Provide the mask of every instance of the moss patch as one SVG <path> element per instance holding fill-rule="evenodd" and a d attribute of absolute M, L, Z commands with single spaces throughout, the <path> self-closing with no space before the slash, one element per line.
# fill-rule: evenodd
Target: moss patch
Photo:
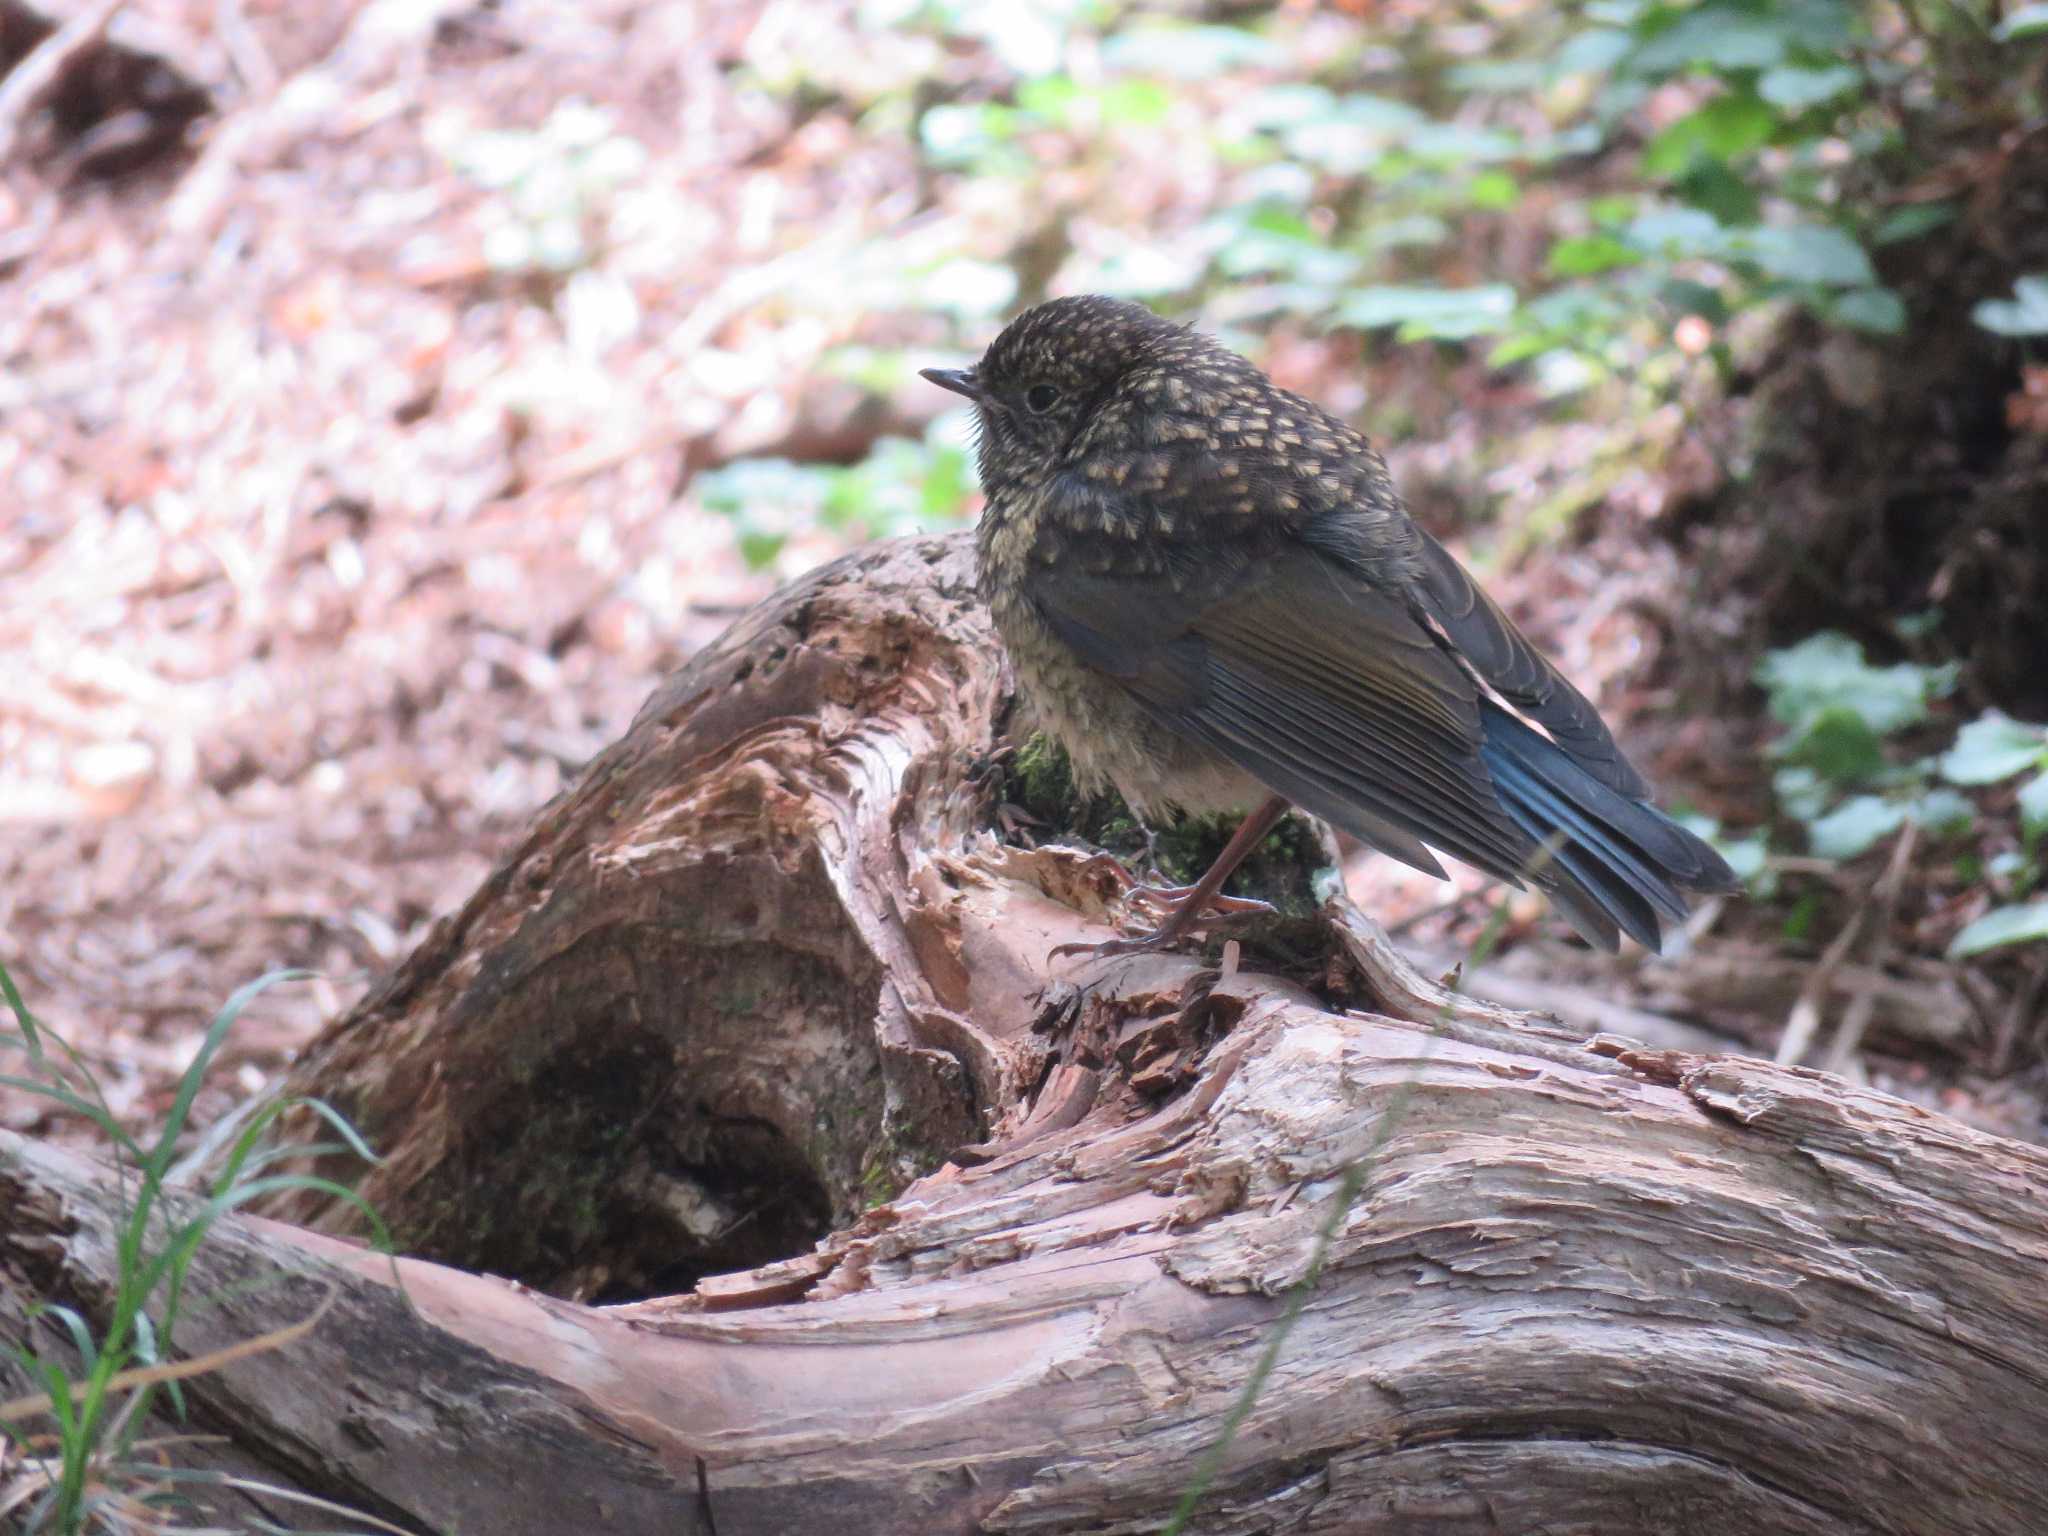
<path fill-rule="evenodd" d="M 1153 867 L 1172 884 L 1193 884 L 1220 853 L 1241 822 L 1239 815 L 1187 816 L 1149 831 L 1114 790 L 1088 798 L 1078 792 L 1069 758 L 1056 742 L 1041 732 L 1023 743 L 1008 766 L 1002 798 L 1044 824 L 1028 830 L 1039 838 L 1077 839 L 1114 855 L 1141 878 L 1150 879 Z M 1319 905 L 1311 879 L 1325 864 L 1324 851 L 1312 827 L 1297 814 L 1286 817 L 1239 867 L 1225 886 L 1225 894 L 1267 901 L 1286 919 L 1311 918 Z"/>

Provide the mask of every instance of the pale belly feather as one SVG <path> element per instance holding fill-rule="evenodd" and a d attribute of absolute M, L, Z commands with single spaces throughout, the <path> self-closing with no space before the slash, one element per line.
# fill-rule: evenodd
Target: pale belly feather
<path fill-rule="evenodd" d="M 1248 811 L 1271 793 L 1223 757 L 1160 726 L 1115 682 L 1080 663 L 1020 598 L 998 596 L 991 605 L 996 624 L 1011 657 L 1021 693 L 1037 724 L 1058 740 L 1069 756 L 1079 788 L 1090 794 L 1112 784 L 1137 816 L 1148 819 L 1178 810 L 1193 813 Z"/>

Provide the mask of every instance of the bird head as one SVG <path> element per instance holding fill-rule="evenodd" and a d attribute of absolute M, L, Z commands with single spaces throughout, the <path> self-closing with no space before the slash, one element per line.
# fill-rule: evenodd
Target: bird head
<path fill-rule="evenodd" d="M 974 402 L 978 413 L 980 470 L 984 489 L 1028 480 L 1055 468 L 1066 459 L 1089 424 L 1115 403 L 1121 390 L 1189 348 L 1215 348 L 1213 344 L 1133 303 L 1097 296 L 1076 296 L 1039 304 L 1008 324 L 972 369 L 922 369 L 923 377 Z"/>

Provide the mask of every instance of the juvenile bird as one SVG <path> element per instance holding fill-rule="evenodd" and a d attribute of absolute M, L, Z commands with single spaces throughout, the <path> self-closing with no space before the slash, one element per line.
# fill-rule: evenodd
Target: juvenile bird
<path fill-rule="evenodd" d="M 1404 509 L 1383 461 L 1364 436 L 1216 342 L 1124 301 L 1080 296 L 1038 305 L 1010 323 L 971 370 L 925 369 L 924 377 L 975 402 L 985 507 L 978 533 L 979 581 L 1029 704 L 1067 751 L 1084 790 L 1114 784 L 1135 813 L 1249 811 L 1237 834 L 1197 885 L 1160 893 L 1169 916 L 1157 933 L 1103 950 L 1164 947 L 1196 925 L 1235 867 L 1293 804 L 1322 817 L 1376 849 L 1442 879 L 1434 848 L 1515 886 L 1532 880 L 1587 940 L 1612 952 L 1622 931 L 1653 950 L 1688 909 L 1681 891 L 1730 891 L 1737 879 L 1718 853 L 1649 804 L 1649 790 L 1592 707 Z"/>

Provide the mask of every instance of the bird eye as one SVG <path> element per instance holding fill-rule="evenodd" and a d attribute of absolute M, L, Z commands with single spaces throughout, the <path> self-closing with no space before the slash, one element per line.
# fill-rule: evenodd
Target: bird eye
<path fill-rule="evenodd" d="M 1041 414 L 1049 410 L 1060 399 L 1060 391 L 1054 386 L 1047 384 L 1039 384 L 1031 388 L 1026 395 L 1026 403 L 1032 412 Z"/>

